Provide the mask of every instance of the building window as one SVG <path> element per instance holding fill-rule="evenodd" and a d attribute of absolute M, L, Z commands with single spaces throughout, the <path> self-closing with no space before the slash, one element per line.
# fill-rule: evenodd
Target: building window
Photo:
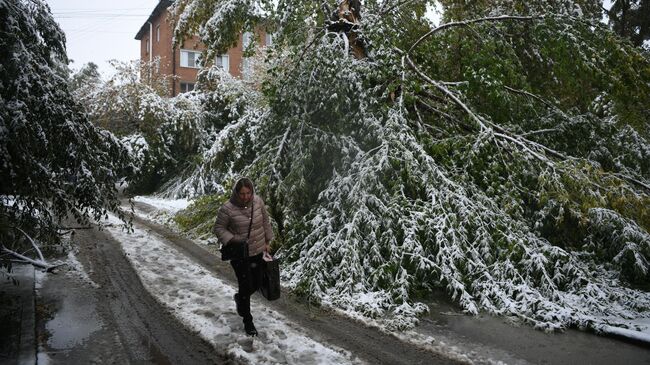
<path fill-rule="evenodd" d="M 250 32 L 244 32 L 242 38 L 242 43 L 243 49 L 245 52 L 252 42 L 253 38 L 253 34 Z"/>
<path fill-rule="evenodd" d="M 180 92 L 183 93 L 189 92 L 193 90 L 195 85 L 196 84 L 192 83 L 181 82 L 180 85 Z"/>
<path fill-rule="evenodd" d="M 224 71 L 229 72 L 229 56 L 226 54 L 222 54 L 224 55 L 217 56 L 216 59 L 215 63 L 217 67 L 222 68 Z"/>
<path fill-rule="evenodd" d="M 156 28 L 156 36 L 157 42 L 160 42 L 160 26 L 159 24 Z"/>
<path fill-rule="evenodd" d="M 273 34 L 271 33 L 266 33 L 265 38 L 265 46 L 271 46 L 273 43 Z"/>
<path fill-rule="evenodd" d="M 201 54 L 200 52 L 185 50 L 180 50 L 180 67 L 196 68 L 200 68 L 201 66 L 199 58 Z"/>
<path fill-rule="evenodd" d="M 148 54 L 149 54 L 150 44 L 148 37 L 145 42 L 145 53 Z"/>

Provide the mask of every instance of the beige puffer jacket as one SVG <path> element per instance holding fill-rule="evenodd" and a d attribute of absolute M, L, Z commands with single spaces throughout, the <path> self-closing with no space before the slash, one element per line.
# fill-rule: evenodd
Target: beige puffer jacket
<path fill-rule="evenodd" d="M 245 204 L 241 203 L 233 187 L 232 197 L 220 209 L 213 227 L 213 231 L 222 244 L 227 244 L 233 239 L 242 240 L 246 240 L 251 217 L 251 203 Z M 273 238 L 273 232 L 268 213 L 263 200 L 259 196 L 255 195 L 253 189 L 253 220 L 249 242 L 249 256 L 253 256 L 263 252 L 266 243 L 270 243 Z"/>

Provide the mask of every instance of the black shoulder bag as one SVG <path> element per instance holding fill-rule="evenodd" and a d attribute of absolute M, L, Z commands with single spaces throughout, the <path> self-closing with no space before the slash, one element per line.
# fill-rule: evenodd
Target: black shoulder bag
<path fill-rule="evenodd" d="M 220 250 L 221 254 L 221 258 L 223 261 L 236 260 L 242 260 L 248 258 L 248 243 L 252 227 L 254 208 L 254 204 L 251 200 L 251 214 L 247 237 L 245 241 L 239 240 L 231 240 L 228 244 L 223 244 Z"/>

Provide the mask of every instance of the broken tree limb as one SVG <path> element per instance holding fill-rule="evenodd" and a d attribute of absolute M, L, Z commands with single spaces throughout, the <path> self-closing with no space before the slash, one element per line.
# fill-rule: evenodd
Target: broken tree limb
<path fill-rule="evenodd" d="M 448 97 L 461 108 L 477 123 L 481 130 L 487 129 L 487 127 L 480 117 L 473 112 L 466 104 L 459 99 L 456 95 L 443 85 L 436 81 L 432 79 L 422 72 L 415 64 L 408 55 L 403 52 L 402 50 L 396 49 L 399 53 L 404 54 L 405 59 L 416 74 L 425 81 L 431 84 Z"/>
<path fill-rule="evenodd" d="M 393 5 L 388 8 L 384 9 L 384 8 L 388 3 L 389 2 L 384 2 L 381 7 L 382 8 L 380 11 L 379 15 L 382 16 L 398 8 L 408 4 L 414 2 L 414 0 L 404 0 Z"/>
<path fill-rule="evenodd" d="M 533 141 L 531 141 L 521 136 L 515 134 L 496 124 L 482 118 L 476 114 L 462 101 L 450 90 L 438 81 L 432 79 L 422 72 L 415 64 L 408 55 L 404 55 L 404 57 L 408 62 L 409 65 L 415 72 L 422 79 L 435 87 L 444 94 L 450 98 L 453 102 L 467 113 L 479 126 L 482 131 L 488 128 L 487 125 L 504 136 L 508 136 L 510 141 L 515 141 L 515 140 L 532 145 L 543 150 L 547 153 L 553 156 L 564 160 L 568 160 L 573 158 Z M 542 156 L 536 153 L 533 155 L 538 158 L 543 162 L 548 163 L 548 158 L 539 158 Z M 397 49 L 400 54 L 403 54 L 403 50 Z M 519 145 L 523 146 L 522 144 L 517 142 Z"/>
<path fill-rule="evenodd" d="M 28 257 L 9 249 L 4 246 L 2 246 L 0 251 L 23 261 L 44 269 L 48 271 L 60 265 L 53 265 L 49 264 L 43 260 L 36 260 Z"/>
<path fill-rule="evenodd" d="M 534 141 L 528 139 L 523 136 L 511 132 L 497 124 L 483 118 L 472 111 L 469 106 L 462 101 L 459 97 L 440 82 L 434 80 L 421 71 L 409 56 L 409 54 L 398 48 L 394 48 L 396 52 L 402 56 L 407 62 L 410 68 L 424 81 L 432 85 L 450 99 L 470 116 L 470 118 L 476 122 L 482 132 L 489 129 L 495 131 L 494 136 L 507 140 L 514 143 L 531 154 L 535 158 L 552 168 L 556 168 L 555 162 L 543 154 L 545 154 L 563 161 L 574 160 L 579 160 L 579 159 L 560 152 Z M 623 180 L 634 185 L 650 191 L 650 185 L 624 174 L 604 171 L 605 173 Z M 518 91 L 530 97 L 536 98 L 543 102 L 547 105 L 552 106 L 538 96 L 528 92 L 509 88 L 512 91 Z M 513 17 L 503 16 L 502 17 L 486 18 L 480 19 L 473 21 L 468 21 L 469 23 L 480 21 L 509 19 Z M 528 20 L 542 17 L 514 17 L 515 19 L 524 18 Z M 594 184 L 602 189 L 600 185 Z M 558 109 L 554 105 L 553 109 Z"/>
<path fill-rule="evenodd" d="M 543 129 L 527 132 L 519 135 L 523 137 L 531 135 L 548 133 L 555 132 L 561 132 L 561 130 L 556 128 L 548 128 L 547 129 Z"/>
<path fill-rule="evenodd" d="M 24 231 L 18 227 L 14 227 L 15 229 L 19 231 L 27 238 L 34 249 L 37 253 L 39 258 L 42 262 L 46 262 L 45 261 L 44 257 L 40 249 L 32 238 Z"/>
<path fill-rule="evenodd" d="M 519 140 L 519 139 L 506 134 L 500 133 L 496 132 L 498 133 L 494 133 L 494 136 L 507 140 L 516 144 L 539 160 L 545 163 L 550 167 L 554 167 L 554 166 L 551 160 L 544 156 L 531 149 L 531 147 L 526 145 L 524 141 Z"/>
<path fill-rule="evenodd" d="M 646 189 L 650 192 L 650 185 L 649 185 L 634 178 L 628 175 L 620 173 L 613 173 L 613 175 L 624 180 L 626 180 L 638 186 Z"/>

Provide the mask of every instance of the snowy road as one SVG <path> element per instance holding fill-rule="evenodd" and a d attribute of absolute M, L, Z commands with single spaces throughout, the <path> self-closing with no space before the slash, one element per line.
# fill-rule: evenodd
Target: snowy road
<path fill-rule="evenodd" d="M 198 336 L 216 348 L 218 353 L 242 363 L 336 364 L 353 363 L 394 364 L 442 364 L 459 362 L 443 355 L 422 349 L 343 317 L 308 307 L 286 296 L 280 300 L 270 303 L 260 296 L 253 297 L 252 307 L 260 337 L 252 340 L 244 335 L 240 318 L 236 315 L 232 301 L 234 277 L 229 266 L 193 243 L 156 224 L 136 218 L 134 232 L 129 234 L 117 228 L 107 229 L 115 240 L 120 242 L 146 289 L 155 297 L 182 323 Z"/>
<path fill-rule="evenodd" d="M 232 297 L 235 280 L 231 268 L 201 246 L 172 232 L 167 228 L 145 219 L 135 217 L 135 232 L 129 234 L 114 226 L 104 230 L 77 230 L 73 238 L 79 250 L 68 255 L 67 265 L 57 274 L 37 274 L 37 307 L 42 308 L 39 335 L 39 364 L 98 363 L 210 364 L 215 363 L 332 364 L 366 363 L 375 364 L 442 364 L 455 362 L 505 364 L 555 363 L 560 364 L 586 363 L 601 364 L 620 363 L 650 363 L 650 353 L 642 347 L 571 330 L 561 334 L 546 334 L 527 327 L 515 327 L 498 318 L 462 316 L 451 306 L 439 302 L 431 304 L 434 309 L 415 330 L 393 333 L 365 325 L 350 318 L 308 306 L 286 293 L 279 301 L 269 302 L 260 296 L 253 298 L 253 310 L 261 336 L 253 340 L 243 335 L 242 323 L 233 308 Z M 152 207 L 137 203 L 138 209 L 159 213 Z"/>

